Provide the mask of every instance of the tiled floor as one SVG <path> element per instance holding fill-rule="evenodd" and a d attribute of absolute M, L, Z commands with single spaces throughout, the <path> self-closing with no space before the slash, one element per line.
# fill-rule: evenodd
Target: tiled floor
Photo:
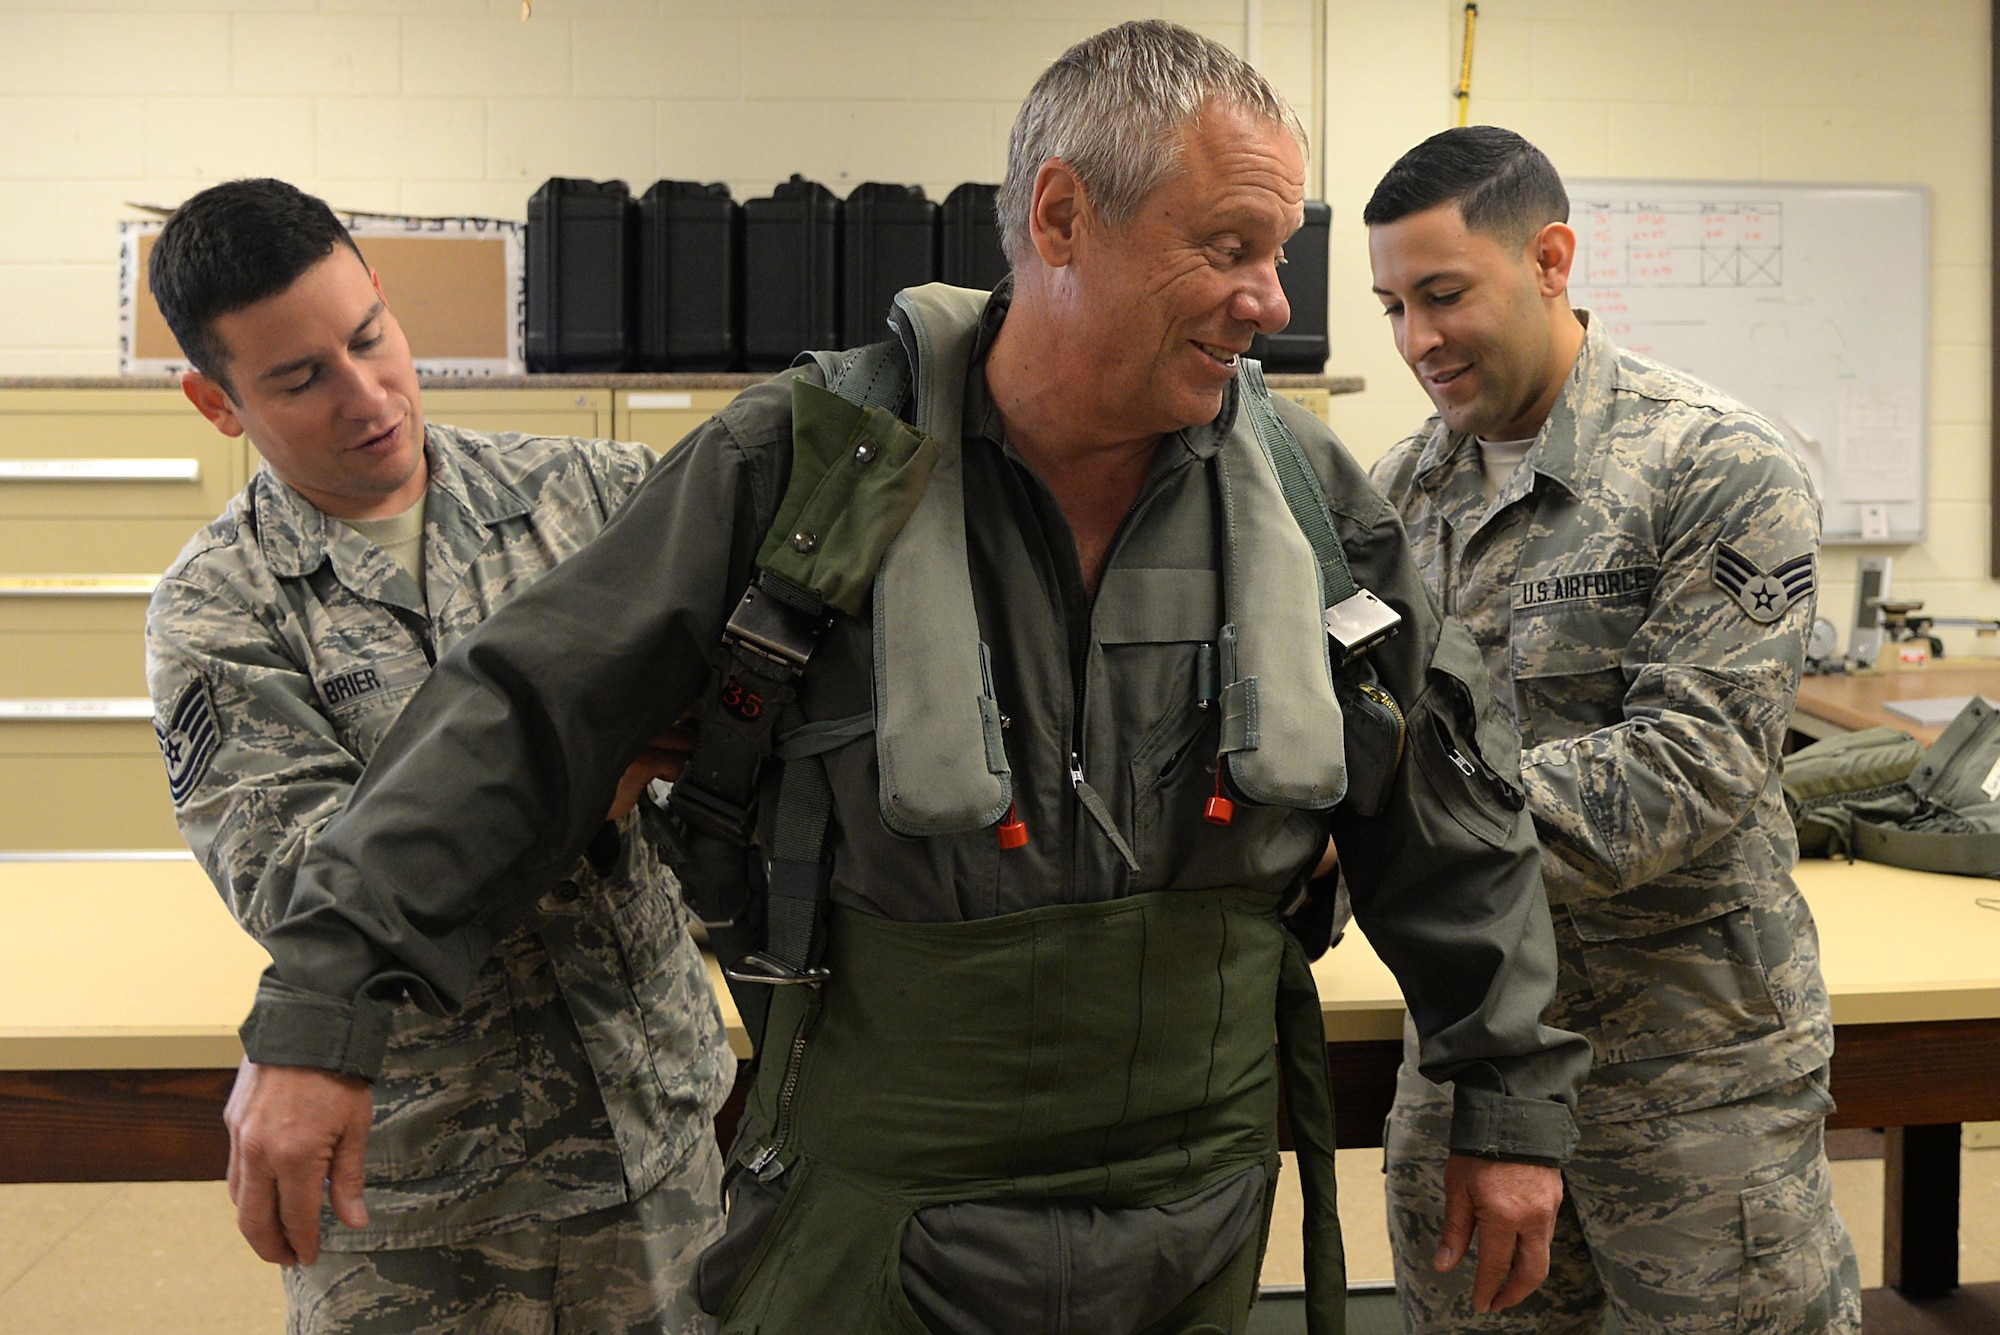
<path fill-rule="evenodd" d="M 234 1216 L 221 1183 L 0 1185 L 0 1331 L 17 1335 L 269 1335 L 283 1328 L 283 1302 L 276 1270 L 256 1260 L 234 1231 Z M 1388 1277 L 1389 1263 L 1381 1216 L 1380 1150 L 1353 1150 L 1339 1155 L 1342 1212 L 1351 1276 L 1357 1281 Z M 1966 1150 L 1962 1193 L 1961 1276 L 1966 1283 L 2000 1280 L 2000 1150 Z M 1836 1201 L 1854 1236 L 1865 1286 L 1879 1287 L 1882 1166 L 1878 1159 L 1834 1162 Z M 1281 1211 L 1265 1276 L 1267 1283 L 1296 1283 L 1301 1279 L 1295 1237 L 1296 1203 Z"/>

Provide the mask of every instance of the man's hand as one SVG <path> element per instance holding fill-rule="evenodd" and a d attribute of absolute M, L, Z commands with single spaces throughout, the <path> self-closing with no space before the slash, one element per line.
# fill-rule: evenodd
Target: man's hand
<path fill-rule="evenodd" d="M 313 1068 L 259 1065 L 244 1059 L 223 1113 L 231 1143 L 226 1182 L 237 1211 L 239 1230 L 262 1259 L 282 1265 L 311 1264 L 319 1253 L 319 1210 L 325 1189 L 337 1218 L 351 1228 L 365 1227 L 369 1218 L 363 1201 L 363 1156 L 372 1113 L 371 1089 L 365 1081 Z"/>
<path fill-rule="evenodd" d="M 634 808 L 647 785 L 655 779 L 678 780 L 694 745 L 695 733 L 684 721 L 653 739 L 629 766 L 619 781 L 615 798 L 606 819 L 616 822 Z"/>
<path fill-rule="evenodd" d="M 1452 1154 L 1447 1161 L 1445 1176 L 1446 1211 L 1434 1266 L 1441 1273 L 1454 1269 L 1466 1254 L 1476 1229 L 1480 1243 L 1480 1255 L 1472 1289 L 1472 1307 L 1479 1314 L 1515 1306 L 1547 1278 L 1556 1211 L 1564 1193 L 1559 1169 Z"/>

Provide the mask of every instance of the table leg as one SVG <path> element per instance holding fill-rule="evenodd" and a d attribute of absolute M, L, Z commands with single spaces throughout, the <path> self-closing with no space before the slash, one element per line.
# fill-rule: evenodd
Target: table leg
<path fill-rule="evenodd" d="M 1920 1299 L 1943 1296 L 1958 1286 L 1958 1235 L 1960 1184 L 1960 1127 L 1959 1123 L 1886 1128 L 1885 1133 L 1884 1248 L 1884 1282 L 1907 1298 Z"/>

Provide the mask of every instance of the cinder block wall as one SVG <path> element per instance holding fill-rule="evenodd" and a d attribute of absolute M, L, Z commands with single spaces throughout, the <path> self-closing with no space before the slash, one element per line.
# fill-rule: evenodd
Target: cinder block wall
<path fill-rule="evenodd" d="M 528 195 L 548 176 L 622 178 L 639 191 L 661 177 L 728 182 L 741 200 L 797 171 L 843 194 L 864 180 L 922 183 L 936 198 L 963 180 L 998 181 L 1014 109 L 1037 74 L 1071 42 L 1134 14 L 1155 13 L 1187 23 L 1241 51 L 1246 36 L 1243 0 L 1180 0 L 1151 6 L 1077 0 L 541 0 L 525 24 L 517 0 L 0 0 L 0 216 L 0 375 L 115 373 L 117 223 L 128 200 L 174 204 L 205 184 L 246 174 L 282 175 L 348 209 L 524 218 Z M 1309 117 L 1313 113 L 1312 0 L 1264 0 L 1263 66 Z"/>
<path fill-rule="evenodd" d="M 349 208 L 522 217 L 528 193 L 548 175 L 725 180 L 744 198 L 799 170 L 844 192 L 864 179 L 916 180 L 937 194 L 961 180 L 997 180 L 1013 106 L 1043 64 L 1075 38 L 1136 13 L 1163 13 L 1245 49 L 1242 0 L 1127 5 L 1086 0 L 540 0 L 530 23 L 506 0 L 0 0 L 0 341 L 0 374 L 104 374 L 116 369 L 115 224 L 129 198 L 172 203 L 210 181 L 251 173 L 285 175 Z M 1930 541 L 1897 551 L 1897 588 L 1948 612 L 2000 613 L 2000 585 L 1984 576 L 1988 521 L 1988 0 L 1483 0 L 1476 44 L 1474 117 L 1519 128 L 1575 175 L 1924 183 L 1933 196 Z M 1369 392 L 1335 401 L 1334 421 L 1357 454 L 1370 460 L 1424 417 L 1428 405 L 1395 356 L 1369 287 L 1359 210 L 1375 180 L 1401 150 L 1451 121 L 1460 0 L 1326 0 L 1325 86 L 1313 86 L 1313 0 L 1263 0 L 1262 63 L 1315 127 L 1329 128 L 1313 175 L 1334 207 L 1331 370 L 1364 374 Z M 1851 608 L 1854 549 L 1830 551 L 1822 607 L 1843 625 Z"/>
<path fill-rule="evenodd" d="M 1986 576 L 1992 480 L 1988 463 L 1990 324 L 1989 0 L 1673 0 L 1483 0 L 1476 28 L 1473 119 L 1513 127 L 1544 148 L 1563 172 L 1579 176 L 1919 184 L 1931 189 L 1931 357 L 1928 540 L 1893 549 L 1895 589 L 1945 614 L 2000 616 L 2000 585 Z M 1429 405 L 1394 353 L 1369 291 L 1361 208 L 1376 180 L 1402 150 L 1452 121 L 1463 5 L 1457 1 L 1329 0 L 1328 193 L 1335 215 L 1331 283 L 1333 366 L 1367 376 L 1369 393 L 1334 400 L 1334 422 L 1356 454 L 1370 461 L 1424 418 Z M 1856 546 L 1827 550 L 1820 609 L 1845 631 L 1853 611 Z M 2000 643 L 1946 631 L 1948 652 L 1994 656 Z"/>

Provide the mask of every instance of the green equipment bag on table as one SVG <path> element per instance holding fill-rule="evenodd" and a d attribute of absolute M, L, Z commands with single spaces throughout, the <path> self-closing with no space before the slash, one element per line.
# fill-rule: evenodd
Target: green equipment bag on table
<path fill-rule="evenodd" d="M 1927 751 L 1907 733 L 1881 726 L 1816 743 L 1786 758 L 1783 783 L 1787 804 L 1795 821 L 1801 856 L 1842 856 L 1927 871 L 2000 878 L 2000 713 L 1975 696 Z"/>

